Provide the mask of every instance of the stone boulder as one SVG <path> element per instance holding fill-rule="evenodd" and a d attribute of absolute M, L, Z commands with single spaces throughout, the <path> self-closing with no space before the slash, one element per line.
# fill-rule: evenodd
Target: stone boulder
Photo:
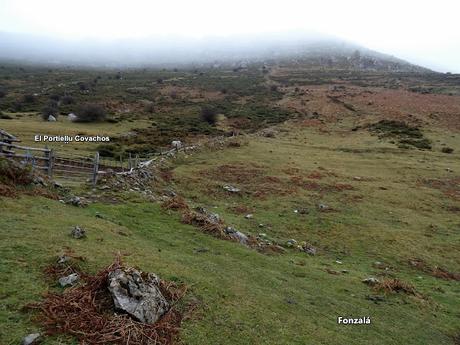
<path fill-rule="evenodd" d="M 79 280 L 79 276 L 78 273 L 73 273 L 67 276 L 59 278 L 59 283 L 61 287 L 72 286 L 76 284 Z"/>
<path fill-rule="evenodd" d="M 143 273 L 133 268 L 117 269 L 109 273 L 108 278 L 108 288 L 112 296 L 116 309 L 127 313 L 139 321 L 145 323 L 154 323 L 160 319 L 170 308 L 169 303 L 162 294 L 159 288 L 160 280 L 155 274 L 149 273 Z"/>
<path fill-rule="evenodd" d="M 23 338 L 22 343 L 22 345 L 28 345 L 37 344 L 40 337 L 41 336 L 40 333 L 32 333 Z"/>
<path fill-rule="evenodd" d="M 76 115 L 73 113 L 69 113 L 68 116 L 69 121 L 74 122 L 78 121 L 78 119 L 77 115 Z"/>

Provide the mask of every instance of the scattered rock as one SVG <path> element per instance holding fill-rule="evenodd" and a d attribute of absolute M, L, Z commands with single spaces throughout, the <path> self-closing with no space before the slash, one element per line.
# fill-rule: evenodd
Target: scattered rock
<path fill-rule="evenodd" d="M 224 230 L 225 233 L 229 235 L 236 232 L 236 231 L 233 227 L 227 226 L 226 226 Z"/>
<path fill-rule="evenodd" d="M 29 345 L 36 344 L 41 335 L 39 334 L 41 333 L 32 333 L 23 338 L 22 343 L 22 345 Z"/>
<path fill-rule="evenodd" d="M 315 247 L 305 243 L 301 246 L 302 250 L 303 251 L 310 255 L 315 256 L 317 252 L 317 249 Z"/>
<path fill-rule="evenodd" d="M 233 186 L 228 185 L 224 185 L 226 186 L 223 186 L 223 189 L 231 193 L 240 193 L 241 191 L 240 189 Z"/>
<path fill-rule="evenodd" d="M 177 150 L 181 148 L 182 148 L 183 145 L 181 141 L 177 140 L 175 140 L 171 142 L 171 146 L 172 148 Z"/>
<path fill-rule="evenodd" d="M 235 233 L 230 234 L 230 236 L 237 240 L 242 244 L 247 244 L 248 238 L 246 235 L 239 231 L 233 232 Z"/>
<path fill-rule="evenodd" d="M 266 129 L 262 131 L 261 132 L 261 133 L 264 137 L 269 138 L 275 138 L 277 133 L 276 132 L 275 130 L 271 129 Z"/>
<path fill-rule="evenodd" d="M 54 187 L 57 188 L 63 188 L 63 185 L 60 183 L 56 181 L 54 181 Z"/>
<path fill-rule="evenodd" d="M 340 272 L 327 268 L 326 271 L 328 273 L 334 275 L 339 275 L 340 273 Z"/>
<path fill-rule="evenodd" d="M 329 206 L 325 204 L 321 203 L 319 204 L 318 205 L 318 209 L 321 211 L 325 211 L 329 209 Z"/>
<path fill-rule="evenodd" d="M 34 184 L 39 185 L 46 187 L 47 187 L 47 183 L 45 182 L 44 178 L 43 178 L 40 176 L 34 176 L 33 181 Z"/>
<path fill-rule="evenodd" d="M 286 243 L 287 247 L 293 247 L 297 245 L 297 241 L 294 239 L 289 239 Z"/>
<path fill-rule="evenodd" d="M 78 274 L 79 273 L 73 273 L 69 275 L 64 277 L 59 278 L 59 283 L 61 286 L 62 287 L 71 286 L 78 282 L 79 278 L 80 278 Z"/>
<path fill-rule="evenodd" d="M 194 251 L 196 253 L 204 253 L 209 251 L 209 249 L 207 248 L 201 247 L 203 248 L 195 248 Z"/>
<path fill-rule="evenodd" d="M 56 122 L 56 118 L 52 115 L 49 115 L 47 121 L 50 122 Z"/>
<path fill-rule="evenodd" d="M 297 302 L 293 299 L 291 298 L 287 298 L 286 301 L 287 304 L 297 304 Z"/>
<path fill-rule="evenodd" d="M 76 115 L 73 113 L 69 113 L 68 116 L 69 121 L 74 122 L 76 122 L 78 119 L 77 115 Z"/>
<path fill-rule="evenodd" d="M 206 209 L 202 207 L 196 207 L 195 210 L 199 213 L 205 215 L 211 223 L 216 224 L 217 224 L 221 223 L 221 219 L 219 215 L 220 214 L 210 212 Z"/>
<path fill-rule="evenodd" d="M 58 258 L 57 263 L 59 264 L 63 264 L 69 261 L 70 259 L 71 258 L 65 255 L 60 255 Z"/>
<path fill-rule="evenodd" d="M 253 214 L 247 214 L 246 216 L 245 214 L 245 219 L 252 219 L 253 218 Z"/>
<path fill-rule="evenodd" d="M 73 196 L 65 202 L 68 204 L 72 204 L 71 205 L 79 207 L 83 207 L 87 205 L 86 201 L 82 198 L 77 196 Z"/>
<path fill-rule="evenodd" d="M 155 274 L 149 273 L 146 274 L 133 268 L 117 269 L 109 273 L 108 278 L 109 284 L 108 288 L 112 296 L 116 309 L 126 312 L 133 317 L 141 322 L 148 323 L 154 323 L 160 319 L 170 308 L 169 303 L 162 294 L 159 288 L 160 284 L 160 280 Z"/>
<path fill-rule="evenodd" d="M 227 226 L 224 230 L 225 233 L 234 239 L 238 240 L 241 244 L 247 244 L 248 238 L 245 234 L 233 228 L 234 227 Z"/>
<path fill-rule="evenodd" d="M 366 299 L 372 301 L 377 302 L 381 302 L 385 301 L 385 297 L 380 295 L 366 295 Z"/>
<path fill-rule="evenodd" d="M 86 231 L 85 229 L 80 227 L 81 226 L 75 226 L 71 231 L 71 236 L 76 239 L 80 239 L 86 237 Z"/>
<path fill-rule="evenodd" d="M 369 277 L 364 279 L 363 278 L 362 282 L 368 285 L 373 286 L 379 283 L 380 282 L 377 278 L 373 277 Z"/>

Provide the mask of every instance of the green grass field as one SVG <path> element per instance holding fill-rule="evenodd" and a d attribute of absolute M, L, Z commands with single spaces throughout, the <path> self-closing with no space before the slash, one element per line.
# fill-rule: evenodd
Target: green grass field
<path fill-rule="evenodd" d="M 253 235 L 261 233 L 282 244 L 289 239 L 308 242 L 319 249 L 315 257 L 290 249 L 285 254 L 266 255 L 232 242 L 216 239 L 180 222 L 179 214 L 161 209 L 159 204 L 118 194 L 127 202 L 113 204 L 95 203 L 86 208 L 78 208 L 40 197 L 0 198 L 1 303 L 0 316 L 0 344 L 17 344 L 25 334 L 40 329 L 31 320 L 32 314 L 21 310 L 26 304 L 40 300 L 42 293 L 50 289 L 42 270 L 68 247 L 87 258 L 84 267 L 93 273 L 112 262 L 116 253 L 121 252 L 128 264 L 157 273 L 163 278 L 184 283 L 190 287 L 187 297 L 199 300 L 199 308 L 193 318 L 184 322 L 180 337 L 183 344 L 453 344 L 460 331 L 460 286 L 458 281 L 437 278 L 410 265 L 409 259 L 421 259 L 430 267 L 438 266 L 451 272 L 458 272 L 460 265 L 460 229 L 458 173 L 460 169 L 460 135 L 433 128 L 424 133 L 434 143 L 433 150 L 402 149 L 363 130 L 351 132 L 354 122 L 350 120 L 327 126 L 327 132 L 292 121 L 278 127 L 276 137 L 248 136 L 241 147 L 199 152 L 188 156 L 180 156 L 171 162 L 173 173 L 172 186 L 193 205 L 204 206 L 223 217 L 228 224 Z M 418 295 L 376 292 L 360 281 L 371 276 L 385 278 L 396 278 L 413 285 Z M 337 325 L 337 316 L 352 317 L 370 316 L 372 325 Z M 87 227 L 88 239 L 73 240 L 68 233 L 73 224 Z M 228 195 L 222 188 L 227 183 L 243 189 L 243 195 Z M 73 344 L 72 339 L 45 338 L 43 344 Z M 452 154 L 443 154 L 438 139 L 457 150 Z M 317 207 L 321 203 L 329 206 L 329 212 L 321 212 Z M 368 296 L 381 296 L 381 301 L 371 301 Z M 253 219 L 244 219 L 245 213 L 253 213 Z M 293 211 L 302 208 L 307 210 L 304 215 Z M 429 184 L 434 178 L 443 184 Z"/>

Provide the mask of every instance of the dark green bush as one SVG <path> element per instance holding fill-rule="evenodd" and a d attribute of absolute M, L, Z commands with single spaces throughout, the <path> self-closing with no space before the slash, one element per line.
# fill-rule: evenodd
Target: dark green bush
<path fill-rule="evenodd" d="M 76 122 L 96 122 L 105 120 L 106 116 L 106 112 L 104 107 L 102 105 L 95 103 L 86 103 L 79 106 L 76 112 L 77 120 Z"/>
<path fill-rule="evenodd" d="M 59 109 L 57 103 L 58 102 L 51 101 L 44 107 L 43 108 L 41 113 L 42 119 L 46 121 L 50 115 L 55 116 L 53 117 L 57 118 L 59 113 Z"/>
<path fill-rule="evenodd" d="M 210 124 L 215 124 L 217 121 L 217 114 L 216 109 L 210 106 L 203 106 L 201 109 L 201 115 L 202 119 Z"/>

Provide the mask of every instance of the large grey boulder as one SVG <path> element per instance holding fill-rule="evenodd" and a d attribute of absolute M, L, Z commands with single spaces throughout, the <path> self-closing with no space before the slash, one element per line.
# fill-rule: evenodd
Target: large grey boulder
<path fill-rule="evenodd" d="M 109 273 L 108 278 L 108 288 L 112 296 L 116 309 L 124 311 L 139 321 L 146 323 L 154 323 L 160 319 L 169 309 L 169 304 L 159 289 L 160 280 L 155 274 L 149 273 L 145 274 L 133 268 L 117 269 Z"/>
<path fill-rule="evenodd" d="M 47 120 L 50 122 L 56 122 L 56 120 L 55 116 L 51 115 L 49 115 Z"/>

